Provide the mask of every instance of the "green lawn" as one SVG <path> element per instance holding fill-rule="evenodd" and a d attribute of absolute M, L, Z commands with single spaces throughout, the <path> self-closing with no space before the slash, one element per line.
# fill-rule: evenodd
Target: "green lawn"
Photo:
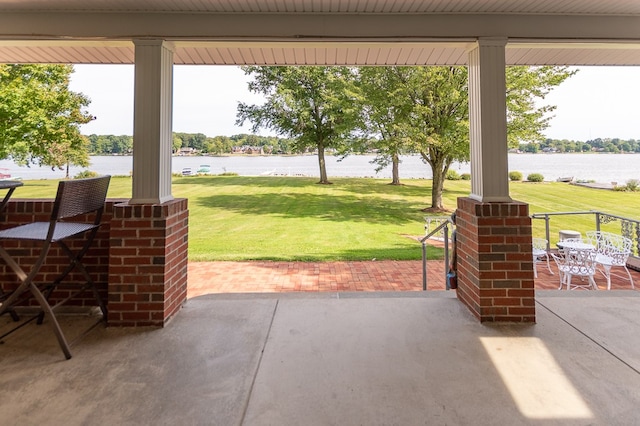
<path fill-rule="evenodd" d="M 334 178 L 334 185 L 318 185 L 315 178 L 283 177 L 246 177 L 198 176 L 173 179 L 173 196 L 189 198 L 190 215 L 189 260 L 321 260 L 419 259 L 421 255 L 420 244 L 414 239 L 424 234 L 424 214 L 420 210 L 428 205 L 431 180 L 405 180 L 403 186 L 390 186 L 387 179 Z M 598 210 L 632 218 L 640 218 L 640 193 L 627 193 L 584 188 L 561 183 L 527 183 L 511 183 L 511 196 L 516 200 L 530 203 L 530 213 L 562 211 Z M 551 222 L 551 240 L 557 239 L 558 229 L 572 229 L 584 232 L 595 227 L 593 215 L 554 217 Z M 28 181 L 13 194 L 15 198 L 53 198 L 57 181 Z M 457 197 L 469 195 L 470 185 L 469 181 L 446 181 L 444 203 L 451 210 L 455 209 Z M 113 177 L 108 197 L 128 199 L 131 195 L 131 179 L 127 177 Z M 544 220 L 533 220 L 534 236 L 544 236 Z M 619 224 L 613 223 L 602 229 L 619 232 Z M 430 259 L 439 256 L 439 250 L 429 252 Z"/>

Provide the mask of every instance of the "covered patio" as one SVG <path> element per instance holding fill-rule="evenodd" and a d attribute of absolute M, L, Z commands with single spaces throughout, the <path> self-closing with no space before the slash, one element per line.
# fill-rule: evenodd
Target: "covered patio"
<path fill-rule="evenodd" d="M 339 1 L 277 1 L 233 2 L 214 0 L 121 3 L 115 0 L 88 2 L 77 0 L 0 0 L 0 61 L 10 63 L 135 63 L 134 148 L 132 199 L 110 204 L 110 223 L 102 241 L 102 249 L 95 262 L 102 267 L 104 291 L 109 294 L 109 326 L 163 326 L 178 313 L 187 296 L 188 200 L 175 200 L 171 192 L 172 72 L 173 64 L 250 65 L 468 65 L 469 72 L 472 191 L 458 201 L 458 222 L 460 249 L 458 297 L 479 321 L 536 322 L 531 254 L 531 226 L 527 205 L 511 199 L 508 187 L 505 94 L 505 67 L 511 65 L 636 65 L 640 63 L 640 5 L 625 0 L 607 1 L 505 2 L 501 1 L 457 2 L 403 0 L 390 2 Z M 42 211 L 40 205 L 12 205 L 8 211 L 38 215 Z"/>
<path fill-rule="evenodd" d="M 274 294 L 224 294 L 193 297 L 166 328 L 95 328 L 74 349 L 75 357 L 65 362 L 52 334 L 35 325 L 29 326 L 20 338 L 2 344 L 0 411 L 5 422 L 20 424 L 104 424 L 337 425 L 498 424 L 519 425 L 636 424 L 640 400 L 640 293 L 629 291 L 594 292 L 538 291 L 536 295 L 537 324 L 482 324 L 449 292 Z M 65 316 L 63 327 L 79 333 L 90 318 Z"/>

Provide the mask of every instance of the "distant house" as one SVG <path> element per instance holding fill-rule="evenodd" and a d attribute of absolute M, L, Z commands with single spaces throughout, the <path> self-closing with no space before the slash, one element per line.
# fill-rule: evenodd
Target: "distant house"
<path fill-rule="evenodd" d="M 188 156 L 193 155 L 197 152 L 196 151 L 194 148 L 188 147 L 184 147 L 179 149 L 177 155 L 182 156 Z"/>
<path fill-rule="evenodd" d="M 260 155 L 264 154 L 264 150 L 263 147 L 259 146 L 253 146 L 246 145 L 242 146 L 236 146 L 232 147 L 232 153 L 237 154 L 256 155 Z"/>

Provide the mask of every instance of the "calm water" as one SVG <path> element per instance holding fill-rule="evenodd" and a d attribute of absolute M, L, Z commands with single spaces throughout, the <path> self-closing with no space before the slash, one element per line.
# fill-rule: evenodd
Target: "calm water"
<path fill-rule="evenodd" d="M 593 180 L 604 183 L 615 182 L 623 184 L 630 179 L 640 179 L 640 155 L 632 154 L 509 154 L 509 171 L 518 170 L 526 177 L 528 173 L 540 173 L 548 180 L 555 180 L 559 177 L 574 177 L 581 180 Z M 266 174 L 319 176 L 317 156 L 281 157 L 277 156 L 261 157 L 231 156 L 233 157 L 173 157 L 172 170 L 178 174 L 184 167 L 190 167 L 195 171 L 203 164 L 211 165 L 211 174 L 219 174 L 225 172 L 234 172 L 240 175 L 261 175 Z M 375 166 L 370 163 L 374 156 L 351 156 L 339 162 L 339 158 L 327 156 L 327 171 L 330 177 L 370 177 L 391 178 L 390 167 L 376 174 Z M 132 157 L 100 156 L 91 158 L 90 170 L 113 175 L 130 175 L 132 168 Z M 66 172 L 43 167 L 20 167 L 7 160 L 1 160 L 0 167 L 8 169 L 12 176 L 24 179 L 57 179 L 64 178 Z M 400 179 L 417 178 L 432 178 L 430 168 L 417 156 L 404 156 L 400 168 Z M 470 173 L 470 165 L 456 163 L 451 167 L 460 173 Z M 73 167 L 69 173 L 73 176 L 84 169 Z"/>

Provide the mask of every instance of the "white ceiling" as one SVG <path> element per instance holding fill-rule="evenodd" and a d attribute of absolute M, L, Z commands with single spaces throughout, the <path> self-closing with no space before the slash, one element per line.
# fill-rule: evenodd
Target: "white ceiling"
<path fill-rule="evenodd" d="M 636 0 L 0 0 L 0 11 L 56 11 L 151 12 L 231 13 L 388 13 L 499 14 L 625 15 L 640 15 L 640 3 Z"/>
<path fill-rule="evenodd" d="M 535 65 L 640 65 L 640 0 L 207 0 L 0 0 L 0 62 L 13 63 L 45 62 L 60 63 L 134 63 L 134 39 L 160 38 L 172 42 L 175 47 L 174 62 L 178 64 L 287 65 L 416 65 L 466 64 L 468 50 L 479 37 L 507 38 L 507 63 Z"/>

